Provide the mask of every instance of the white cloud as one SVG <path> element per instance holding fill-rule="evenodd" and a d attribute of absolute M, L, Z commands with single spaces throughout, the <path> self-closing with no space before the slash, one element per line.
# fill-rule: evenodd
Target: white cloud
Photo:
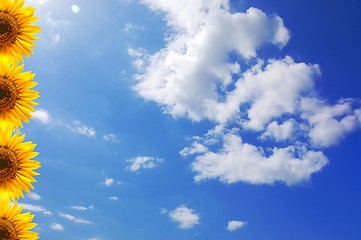
<path fill-rule="evenodd" d="M 107 199 L 115 201 L 119 200 L 120 199 L 116 196 L 111 196 Z"/>
<path fill-rule="evenodd" d="M 291 57 L 287 57 L 281 60 L 271 60 L 265 65 L 261 62 L 249 70 L 245 72 L 235 85 L 235 90 L 231 92 L 227 98 L 226 102 L 221 108 L 217 108 L 218 111 L 225 112 L 223 108 L 227 107 L 234 108 L 234 111 L 238 111 L 239 107 L 250 106 L 247 110 L 247 120 L 243 123 L 243 127 L 258 131 L 263 130 L 266 124 L 276 117 L 280 117 L 286 114 L 293 114 L 296 112 L 298 105 L 303 93 L 311 91 L 313 86 L 313 77 L 319 73 L 319 69 L 317 65 L 309 65 L 302 63 L 295 63 Z M 238 104 L 234 107 L 235 103 Z"/>
<path fill-rule="evenodd" d="M 181 205 L 174 210 L 168 213 L 171 220 L 178 223 L 179 227 L 185 229 L 192 228 L 196 225 L 199 224 L 199 215 L 195 213 L 194 214 L 194 210 L 187 207 L 183 205 Z"/>
<path fill-rule="evenodd" d="M 103 184 L 107 186 L 110 186 L 114 184 L 114 179 L 110 178 L 105 178 L 104 183 Z"/>
<path fill-rule="evenodd" d="M 214 129 L 200 139 L 194 139 L 191 146 L 183 148 L 179 153 L 184 156 L 196 155 L 192 167 L 196 174 L 195 180 L 216 179 L 229 183 L 241 181 L 256 184 L 271 184 L 275 182 L 281 182 L 291 185 L 309 180 L 312 174 L 321 170 L 327 163 L 327 158 L 319 149 L 337 144 L 345 135 L 361 127 L 361 110 L 359 101 L 341 100 L 333 106 L 320 98 L 315 88 L 315 80 L 321 76 L 320 67 L 316 64 L 297 62 L 289 55 L 275 59 L 259 59 L 258 50 L 265 46 L 273 46 L 281 48 L 287 44 L 290 36 L 281 18 L 275 15 L 268 15 L 257 8 L 250 8 L 245 12 L 230 12 L 229 0 L 192 0 L 176 1 L 142 0 L 151 10 L 163 12 L 171 32 L 167 35 L 165 47 L 151 55 L 141 48 L 137 49 L 129 48 L 127 53 L 133 57 L 138 73 L 135 77 L 136 83 L 132 88 L 143 98 L 160 104 L 165 112 L 175 117 L 185 116 L 193 121 L 210 120 L 217 124 L 218 130 Z M 242 133 L 256 135 L 250 139 L 240 137 Z M 266 139 L 270 149 L 261 148 Z M 240 130 L 234 132 L 232 128 Z"/>
<path fill-rule="evenodd" d="M 41 213 L 45 215 L 52 215 L 52 212 L 42 207 L 43 206 L 29 204 L 23 203 L 22 203 L 18 205 L 23 206 L 23 209 L 31 212 L 37 212 Z"/>
<path fill-rule="evenodd" d="M 199 220 L 200 218 L 198 214 L 194 213 L 194 210 L 187 207 L 183 205 L 181 205 L 174 210 L 168 213 L 171 220 L 178 223 L 180 228 L 184 229 L 188 229 L 191 228 L 200 223 Z"/>
<path fill-rule="evenodd" d="M 34 120 L 39 121 L 44 124 L 48 124 L 50 122 L 50 118 L 51 119 L 49 114 L 47 110 L 43 109 L 39 109 L 32 113 L 31 114 L 34 119 Z"/>
<path fill-rule="evenodd" d="M 276 182 L 283 182 L 288 185 L 292 185 L 309 180 L 311 174 L 319 171 L 329 162 L 322 152 L 309 150 L 302 146 L 291 146 L 283 148 L 275 148 L 269 151 L 270 153 L 266 154 L 264 149 L 243 142 L 241 138 L 233 133 L 225 133 L 221 136 L 222 148 L 217 152 L 209 151 L 198 156 L 192 164 L 192 168 L 196 173 L 195 180 L 199 181 L 207 179 L 218 179 L 223 182 L 228 183 L 233 183 L 241 181 L 253 184 L 272 184 Z"/>
<path fill-rule="evenodd" d="M 146 28 L 139 26 L 137 26 L 133 24 L 128 22 L 129 23 L 126 23 L 123 29 L 124 32 L 128 32 L 132 30 L 143 30 Z"/>
<path fill-rule="evenodd" d="M 94 128 L 84 125 L 79 121 L 73 121 L 73 125 L 71 127 L 72 131 L 73 131 L 81 135 L 83 135 L 87 137 L 94 137 L 96 136 L 96 132 Z"/>
<path fill-rule="evenodd" d="M 348 99 L 344 100 L 340 100 L 337 104 L 333 105 L 329 105 L 322 101 L 318 99 L 312 98 L 304 98 L 301 103 L 301 107 L 303 111 L 302 117 L 308 121 L 310 125 L 309 133 L 308 134 L 313 144 L 320 147 L 327 147 L 338 143 L 347 133 L 352 131 L 361 126 L 358 114 L 359 109 L 353 110 L 352 104 L 352 100 Z"/>
<path fill-rule="evenodd" d="M 140 170 L 141 168 L 144 169 L 150 169 L 155 167 L 160 163 L 164 160 L 163 159 L 146 156 L 139 156 L 132 159 L 126 160 L 132 164 L 127 168 L 134 172 Z"/>
<path fill-rule="evenodd" d="M 75 210 L 82 211 L 90 210 L 94 209 L 94 205 L 90 205 L 89 207 L 81 206 L 76 206 L 78 205 L 75 206 L 71 206 L 70 208 Z"/>
<path fill-rule="evenodd" d="M 119 142 L 119 141 L 116 135 L 111 133 L 103 135 L 103 140 L 108 141 L 115 142 L 115 143 Z"/>
<path fill-rule="evenodd" d="M 40 195 L 34 192 L 30 192 L 32 193 L 28 193 L 27 196 L 31 199 L 37 201 L 41 200 L 42 199 Z"/>
<path fill-rule="evenodd" d="M 59 216 L 69 220 L 75 223 L 87 224 L 91 224 L 93 222 L 84 219 L 78 218 L 72 215 L 60 212 L 59 215 Z"/>
<path fill-rule="evenodd" d="M 234 231 L 239 229 L 245 226 L 248 223 L 241 221 L 237 221 L 233 220 L 235 221 L 229 221 L 227 226 L 227 230 L 230 231 Z"/>
<path fill-rule="evenodd" d="M 61 35 L 57 33 L 55 35 L 54 33 L 51 37 L 51 46 L 53 46 L 53 47 L 57 45 L 58 45 L 61 40 Z"/>
<path fill-rule="evenodd" d="M 44 27 L 45 30 L 46 28 L 46 33 L 45 38 L 41 39 L 45 41 L 44 45 L 46 45 L 48 49 L 49 48 L 57 46 L 60 42 L 64 40 L 63 36 L 64 32 L 69 30 L 71 27 L 72 23 L 68 20 L 61 20 L 54 17 L 52 12 L 48 11 L 43 18 L 40 19 L 40 21 L 44 21 L 45 22 Z"/>
<path fill-rule="evenodd" d="M 64 229 L 65 228 L 61 225 L 57 223 L 52 223 L 50 227 L 51 227 L 51 229 L 58 231 L 63 231 Z"/>
<path fill-rule="evenodd" d="M 185 157 L 196 153 L 203 153 L 208 151 L 208 148 L 202 144 L 199 144 L 201 143 L 194 141 L 191 147 L 186 147 L 180 151 L 180 154 Z"/>
<path fill-rule="evenodd" d="M 281 124 L 279 124 L 275 121 L 271 122 L 267 127 L 265 131 L 261 136 L 262 139 L 271 138 L 275 139 L 277 141 L 282 141 L 290 138 L 292 135 L 294 128 L 295 123 L 293 119 L 291 119 L 286 121 Z"/>
<path fill-rule="evenodd" d="M 227 57 L 230 52 L 235 51 L 247 59 L 256 56 L 256 49 L 265 43 L 272 43 L 278 45 L 284 45 L 288 40 L 288 35 L 281 18 L 273 16 L 268 16 L 258 9 L 251 8 L 245 13 L 231 13 L 224 8 L 220 8 L 221 4 L 229 6 L 227 1 L 214 0 L 211 5 L 206 1 L 178 1 L 177 3 L 161 1 L 144 1 L 152 8 L 166 12 L 168 24 L 173 28 L 174 34 L 169 39 L 166 47 L 153 55 L 146 56 L 143 51 L 129 53 L 136 58 L 135 64 L 141 69 L 139 66 L 144 66 L 144 71 L 137 76 L 138 83 L 134 87 L 135 91 L 147 100 L 152 100 L 163 105 L 166 111 L 174 116 L 186 115 L 193 120 L 198 121 L 204 118 L 216 119 L 218 117 L 214 110 L 215 105 L 222 102 L 228 87 L 232 85 L 232 75 L 240 73 L 240 64 L 236 62 L 226 62 Z M 277 37 L 279 32 L 285 32 L 284 37 Z M 217 92 L 223 92 L 222 96 Z"/>

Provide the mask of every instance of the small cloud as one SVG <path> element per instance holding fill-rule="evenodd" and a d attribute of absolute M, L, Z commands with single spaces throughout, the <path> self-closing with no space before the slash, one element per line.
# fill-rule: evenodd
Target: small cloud
<path fill-rule="evenodd" d="M 126 23 L 123 29 L 124 32 L 128 32 L 132 30 L 145 30 L 145 28 L 140 26 L 136 26 L 131 23 L 127 22 L 129 23 Z"/>
<path fill-rule="evenodd" d="M 93 210 L 94 209 L 94 205 L 90 205 L 89 207 L 79 206 L 72 206 L 69 208 L 80 211 Z"/>
<path fill-rule="evenodd" d="M 102 138 L 104 139 L 102 140 L 114 142 L 116 143 L 117 142 L 119 142 L 119 141 L 116 135 L 111 133 L 109 134 L 105 134 Z"/>
<path fill-rule="evenodd" d="M 116 196 L 111 196 L 107 199 L 115 201 L 119 200 L 120 199 Z"/>
<path fill-rule="evenodd" d="M 71 8 L 72 12 L 75 13 L 79 13 L 80 9 L 81 8 L 77 5 L 72 5 Z"/>
<path fill-rule="evenodd" d="M 50 228 L 56 231 L 63 231 L 64 229 L 65 228 L 61 225 L 57 223 L 52 223 L 50 227 L 52 227 Z"/>
<path fill-rule="evenodd" d="M 105 178 L 105 180 L 103 184 L 107 186 L 110 186 L 114 184 L 114 179 L 110 178 Z"/>
<path fill-rule="evenodd" d="M 139 156 L 129 160 L 126 160 L 132 164 L 127 168 L 134 172 L 140 170 L 141 168 L 146 169 L 150 169 L 156 167 L 159 163 L 163 162 L 163 159 L 146 156 Z"/>
<path fill-rule="evenodd" d="M 32 193 L 27 194 L 28 197 L 33 200 L 37 201 L 41 200 L 41 196 L 34 192 L 30 192 Z"/>
<path fill-rule="evenodd" d="M 186 229 L 187 229 L 191 228 L 200 223 L 199 220 L 199 215 L 194 213 L 194 210 L 187 207 L 183 205 L 181 205 L 181 206 L 177 208 L 169 213 L 169 217 L 170 217 L 172 221 L 176 222 L 179 224 L 179 228 Z"/>
<path fill-rule="evenodd" d="M 50 121 L 50 116 L 48 112 L 44 109 L 40 109 L 32 113 L 31 114 L 34 119 L 35 120 L 40 122 L 44 124 L 48 124 Z"/>
<path fill-rule="evenodd" d="M 72 215 L 60 212 L 59 215 L 59 216 L 69 220 L 75 223 L 87 224 L 91 224 L 93 222 L 84 219 L 78 218 Z"/>
<path fill-rule="evenodd" d="M 53 47 L 57 45 L 59 44 L 57 43 L 59 43 L 61 39 L 61 35 L 57 33 L 55 35 L 54 33 L 51 37 L 51 46 L 53 46 Z"/>
<path fill-rule="evenodd" d="M 48 210 L 47 210 L 41 206 L 37 205 L 28 204 L 24 203 L 19 204 L 22 206 L 23 206 L 23 210 L 25 210 L 33 212 L 39 212 L 44 214 L 45 215 L 52 215 L 52 212 Z"/>
<path fill-rule="evenodd" d="M 192 155 L 198 153 L 203 153 L 208 151 L 208 148 L 202 144 L 201 144 L 197 142 L 193 142 L 192 146 L 190 147 L 186 147 L 179 152 L 181 156 L 186 157 L 190 155 Z"/>
<path fill-rule="evenodd" d="M 96 130 L 95 132 L 94 128 L 86 126 L 86 125 L 81 124 L 81 122 L 79 121 L 73 121 L 73 126 L 70 127 L 72 130 L 73 131 L 81 135 L 83 135 L 89 137 L 95 137 L 96 135 Z"/>
<path fill-rule="evenodd" d="M 165 214 L 169 212 L 168 211 L 166 208 L 161 208 L 160 211 L 161 214 Z"/>
<path fill-rule="evenodd" d="M 247 223 L 248 222 L 238 221 L 229 221 L 227 226 L 227 230 L 230 231 L 235 231 L 239 229 L 244 227 Z"/>

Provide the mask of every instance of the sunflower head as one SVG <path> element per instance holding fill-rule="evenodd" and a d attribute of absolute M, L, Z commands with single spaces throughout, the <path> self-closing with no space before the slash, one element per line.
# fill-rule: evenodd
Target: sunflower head
<path fill-rule="evenodd" d="M 31 52 L 33 53 L 32 47 L 35 46 L 33 41 L 39 39 L 33 35 L 40 32 L 40 27 L 31 24 L 38 18 L 33 16 L 36 9 L 30 6 L 23 7 L 25 0 L 1 0 L 0 7 L 0 58 L 9 58 L 12 62 L 23 61 L 23 55 L 29 57 Z"/>
<path fill-rule="evenodd" d="M 35 75 L 30 72 L 22 72 L 23 65 L 19 66 L 15 66 L 5 62 L 0 63 L 0 125 L 11 128 L 22 127 L 22 121 L 29 122 L 29 118 L 33 117 L 29 114 L 34 111 L 33 106 L 38 105 L 33 100 L 39 97 L 39 93 L 32 89 L 37 83 L 32 81 Z"/>
<path fill-rule="evenodd" d="M 20 136 L 19 132 L 12 134 L 11 130 L 7 129 L 3 129 L 0 133 L 0 196 L 8 197 L 14 200 L 18 199 L 20 197 L 24 197 L 24 191 L 29 192 L 33 187 L 32 183 L 37 181 L 32 177 L 40 174 L 34 171 L 40 167 L 40 163 L 33 159 L 38 153 L 33 151 L 36 145 L 31 142 L 23 142 L 25 135 Z"/>
<path fill-rule="evenodd" d="M 27 213 L 21 213 L 22 207 L 18 207 L 17 204 L 11 205 L 9 199 L 5 198 L 0 200 L 0 240 L 19 240 L 24 239 L 31 240 L 35 240 L 39 238 L 38 234 L 35 232 L 29 231 L 37 225 L 32 222 L 34 215 Z"/>

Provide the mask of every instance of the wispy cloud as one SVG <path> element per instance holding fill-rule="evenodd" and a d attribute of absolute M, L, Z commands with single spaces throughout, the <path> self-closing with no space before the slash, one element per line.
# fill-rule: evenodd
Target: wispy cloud
<path fill-rule="evenodd" d="M 56 223 L 52 223 L 50 227 L 52 229 L 56 231 L 63 231 L 64 229 L 64 227 L 60 224 Z"/>
<path fill-rule="evenodd" d="M 229 221 L 227 225 L 227 230 L 230 231 L 235 231 L 244 227 L 247 223 L 243 221 L 239 221 L 233 220 L 234 221 Z"/>
<path fill-rule="evenodd" d="M 31 212 L 37 212 L 41 213 L 45 215 L 52 215 L 52 212 L 39 205 L 35 205 L 23 203 L 22 203 L 18 205 L 23 206 L 23 209 Z"/>
<path fill-rule="evenodd" d="M 93 222 L 80 218 L 78 218 L 72 215 L 60 212 L 59 215 L 59 216 L 69 220 L 75 223 L 86 224 L 90 224 Z"/>
<path fill-rule="evenodd" d="M 107 199 L 115 201 L 119 200 L 120 199 L 116 196 L 111 196 Z"/>
<path fill-rule="evenodd" d="M 71 28 L 72 24 L 71 21 L 63 19 L 58 19 L 53 15 L 52 11 L 48 11 L 42 19 L 43 22 L 44 20 L 44 28 L 46 28 L 46 36 L 43 40 L 49 43 L 45 45 L 49 48 L 56 47 L 60 42 L 64 41 L 64 40 L 63 36 L 65 31 L 67 31 Z M 44 3 L 48 1 L 49 0 L 45 0 Z"/>
<path fill-rule="evenodd" d="M 179 228 L 186 229 L 187 229 L 191 228 L 200 223 L 199 220 L 200 218 L 198 214 L 194 213 L 194 210 L 187 207 L 183 205 L 181 205 L 174 210 L 168 213 L 171 220 L 178 223 L 179 224 Z"/>
<path fill-rule="evenodd" d="M 128 166 L 129 169 L 134 172 L 139 170 L 142 169 L 150 169 L 156 167 L 159 163 L 163 162 L 163 159 L 159 158 L 152 157 L 146 156 L 139 156 L 132 159 L 127 160 L 129 163 L 130 161 L 130 166 Z"/>
<path fill-rule="evenodd" d="M 108 134 L 103 135 L 103 140 L 108 141 L 114 142 L 115 143 L 119 142 L 118 138 L 117 137 L 115 134 L 110 133 Z"/>
<path fill-rule="evenodd" d="M 78 121 L 73 121 L 73 123 L 70 127 L 72 131 L 77 133 L 81 135 L 83 135 L 87 137 L 94 138 L 96 136 L 96 132 L 94 128 L 90 127 L 87 126 L 83 124 L 80 121 L 76 120 Z"/>
<path fill-rule="evenodd" d="M 27 196 L 28 197 L 33 200 L 36 201 L 38 201 L 42 199 L 42 197 L 38 194 L 34 192 L 30 192 L 32 193 L 28 193 Z"/>
<path fill-rule="evenodd" d="M 51 120 L 50 115 L 47 110 L 43 109 L 39 109 L 34 112 L 30 114 L 33 116 L 34 120 L 38 121 L 44 124 L 48 124 L 50 121 Z"/>
<path fill-rule="evenodd" d="M 83 211 L 92 210 L 94 209 L 94 205 L 91 205 L 88 207 L 76 205 L 74 206 L 69 207 L 74 210 Z"/>
<path fill-rule="evenodd" d="M 127 33 L 131 31 L 132 30 L 143 30 L 146 28 L 136 25 L 133 24 L 133 23 L 127 22 L 129 23 L 126 23 L 123 29 L 123 31 Z"/>

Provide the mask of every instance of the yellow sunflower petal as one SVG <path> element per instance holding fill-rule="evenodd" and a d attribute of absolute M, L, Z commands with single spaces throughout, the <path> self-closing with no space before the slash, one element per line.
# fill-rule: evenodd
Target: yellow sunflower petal
<path fill-rule="evenodd" d="M 23 65 L 15 66 L 7 61 L 0 63 L 0 121 L 3 128 L 4 123 L 11 129 L 15 128 L 22 127 L 22 121 L 28 122 L 31 117 L 31 112 L 34 112 L 33 106 L 37 105 L 37 103 L 33 101 L 39 97 L 39 92 L 31 89 L 32 87 L 36 86 L 37 83 L 33 81 L 35 74 L 28 72 L 22 72 Z"/>
<path fill-rule="evenodd" d="M 25 1 L 23 0 L 1 0 L 0 3 L 0 57 L 3 59 L 7 58 L 12 62 L 16 63 L 19 61 L 23 61 L 23 55 L 29 57 L 31 52 L 33 53 L 32 47 L 36 45 L 32 41 L 38 39 L 32 35 L 41 31 L 38 26 L 33 25 L 33 22 L 37 20 L 37 17 L 34 17 L 35 8 L 29 6 L 25 7 L 23 6 Z"/>
<path fill-rule="evenodd" d="M 33 151 L 35 147 L 35 144 L 28 142 L 23 142 L 25 135 L 20 135 L 18 131 L 12 136 L 12 130 L 8 128 L 0 132 L 0 196 L 6 196 L 14 200 L 24 196 L 24 192 L 29 192 L 33 187 L 32 183 L 37 181 L 32 177 L 39 175 L 36 171 L 40 167 L 40 163 L 32 158 L 38 155 L 38 153 Z"/>
<path fill-rule="evenodd" d="M 0 199 L 0 239 L 11 240 L 35 240 L 39 238 L 38 234 L 35 232 L 29 231 L 37 225 L 32 222 L 34 215 L 28 213 L 21 213 L 23 207 L 16 204 L 10 205 L 9 199 L 5 198 Z"/>

